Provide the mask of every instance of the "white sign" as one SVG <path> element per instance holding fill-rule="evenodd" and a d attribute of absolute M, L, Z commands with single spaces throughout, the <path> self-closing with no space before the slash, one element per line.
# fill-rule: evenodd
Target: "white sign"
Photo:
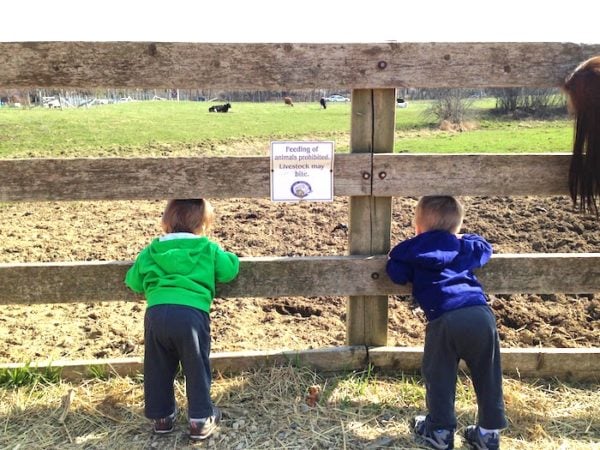
<path fill-rule="evenodd" d="M 297 142 L 275 141 L 271 143 L 271 201 L 333 201 L 333 175 L 334 143 L 329 141 L 316 142 L 306 141 Z"/>

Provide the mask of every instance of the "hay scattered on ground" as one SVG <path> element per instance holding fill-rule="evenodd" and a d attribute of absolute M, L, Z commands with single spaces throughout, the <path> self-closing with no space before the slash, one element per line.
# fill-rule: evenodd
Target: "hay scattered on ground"
<path fill-rule="evenodd" d="M 187 437 L 183 380 L 177 383 L 178 402 L 184 408 L 178 419 L 176 431 L 168 436 L 153 436 L 149 422 L 143 417 L 143 388 L 139 378 L 92 379 L 78 384 L 62 383 L 0 390 L 0 448 L 14 449 L 83 448 L 106 449 L 177 449 L 181 448 L 242 449 L 401 449 L 420 448 L 413 439 L 410 428 L 410 418 L 424 410 L 424 388 L 419 377 L 392 377 L 367 371 L 325 376 L 306 369 L 286 367 L 265 369 L 233 376 L 217 376 L 213 384 L 213 398 L 224 410 L 224 419 L 217 434 L 205 443 L 191 443 Z M 574 384 L 506 379 L 505 392 L 510 428 L 502 435 L 504 449 L 600 449 L 600 386 L 596 384 Z M 457 413 L 459 420 L 456 448 L 462 448 L 460 435 L 463 427 L 473 422 L 476 414 L 475 400 L 469 378 L 461 376 L 457 391 Z"/>

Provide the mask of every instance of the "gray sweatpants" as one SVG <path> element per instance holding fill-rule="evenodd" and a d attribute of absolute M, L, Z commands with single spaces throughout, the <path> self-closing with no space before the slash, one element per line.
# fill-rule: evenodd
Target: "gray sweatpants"
<path fill-rule="evenodd" d="M 422 374 L 425 380 L 428 414 L 426 422 L 428 429 L 456 429 L 455 399 L 458 365 L 460 359 L 464 360 L 470 372 L 478 403 L 478 425 L 488 429 L 501 429 L 507 426 L 504 408 L 499 339 L 494 315 L 488 305 L 477 305 L 463 308 L 447 312 L 427 324 L 422 369 Z"/>

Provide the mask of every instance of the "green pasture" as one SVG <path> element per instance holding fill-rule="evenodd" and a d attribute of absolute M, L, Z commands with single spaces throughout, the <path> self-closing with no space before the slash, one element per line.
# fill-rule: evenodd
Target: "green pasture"
<path fill-rule="evenodd" d="M 346 152 L 349 148 L 350 119 L 351 105 L 330 103 L 325 111 L 316 103 L 297 103 L 292 107 L 279 103 L 264 103 L 234 102 L 229 114 L 209 113 L 208 108 L 213 103 L 201 102 L 148 101 L 95 106 L 90 108 L 43 109 L 38 107 L 26 109 L 0 108 L 0 158 L 39 157 L 145 156 L 207 155 L 242 154 L 255 155 L 267 154 L 272 140 L 332 140 L 336 142 L 336 152 Z M 432 152 L 565 152 L 570 150 L 572 135 L 572 123 L 566 118 L 543 121 L 538 120 L 495 118 L 489 113 L 494 101 L 480 100 L 474 105 L 469 132 L 441 131 L 433 119 L 424 115 L 429 102 L 411 102 L 407 109 L 397 109 L 395 152 L 411 153 Z"/>

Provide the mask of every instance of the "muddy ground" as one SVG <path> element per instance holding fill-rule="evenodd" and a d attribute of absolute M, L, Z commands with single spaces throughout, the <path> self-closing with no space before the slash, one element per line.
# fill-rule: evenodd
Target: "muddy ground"
<path fill-rule="evenodd" d="M 1 236 L 0 262 L 131 260 L 158 232 L 164 201 L 141 202 L 78 202 L 1 204 L 0 209 Z M 54 304 L 38 306 L 6 305 L 0 317 L 0 362 L 22 362 L 42 360 L 104 358 L 142 355 L 144 303 L 107 302 L 91 304 Z M 274 204 L 266 199 L 213 200 L 218 215 L 212 237 L 225 248 L 244 256 L 347 255 L 347 236 L 343 226 L 348 222 L 347 199 L 338 199 L 332 203 Z M 303 349 L 343 345 L 345 337 L 345 297 L 318 297 L 314 298 L 275 298 L 215 299 L 212 314 L 213 351 L 281 349 Z M 600 252 L 600 222 L 596 218 L 577 214 L 566 197 L 537 198 L 529 197 L 515 198 L 473 197 L 462 199 L 468 214 L 462 231 L 481 233 L 492 243 L 497 253 L 556 252 Z M 503 347 L 600 347 L 600 295 L 556 295 L 489 296 L 497 318 Z M 412 306 L 409 296 L 390 298 L 388 345 L 422 345 L 424 322 L 422 314 Z M 414 199 L 394 199 L 393 242 L 410 236 Z"/>

